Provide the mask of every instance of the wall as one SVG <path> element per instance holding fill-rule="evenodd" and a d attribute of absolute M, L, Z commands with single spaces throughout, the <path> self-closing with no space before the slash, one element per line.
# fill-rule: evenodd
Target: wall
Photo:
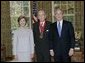
<path fill-rule="evenodd" d="M 1 1 L 1 44 L 4 44 L 6 48 L 6 57 L 7 57 L 12 55 L 12 51 L 11 48 L 12 50 L 11 39 L 11 27 L 10 14 L 10 10 L 8 9 L 10 9 L 9 5 L 9 1 Z"/>

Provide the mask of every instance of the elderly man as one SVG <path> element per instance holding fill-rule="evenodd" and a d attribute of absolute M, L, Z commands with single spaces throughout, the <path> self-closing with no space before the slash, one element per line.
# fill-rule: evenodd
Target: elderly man
<path fill-rule="evenodd" d="M 50 53 L 49 48 L 50 50 L 50 46 L 49 43 L 50 45 L 49 36 L 49 32 L 50 24 L 52 24 L 48 21 L 46 21 L 46 14 L 44 10 L 40 10 L 38 13 L 38 17 L 37 15 L 38 21 L 33 24 L 33 28 L 34 38 L 35 47 L 35 51 L 37 58 L 37 62 L 50 62 Z"/>

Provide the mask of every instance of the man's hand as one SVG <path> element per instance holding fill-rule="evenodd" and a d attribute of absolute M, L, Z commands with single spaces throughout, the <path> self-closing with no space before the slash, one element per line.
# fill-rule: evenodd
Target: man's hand
<path fill-rule="evenodd" d="M 69 52 L 69 56 L 72 56 L 74 53 L 74 49 L 72 48 L 70 48 Z"/>
<path fill-rule="evenodd" d="M 54 56 L 54 51 L 52 50 L 50 50 L 50 55 L 53 56 Z"/>
<path fill-rule="evenodd" d="M 36 18 L 33 14 L 33 23 L 34 23 L 38 21 L 37 16 Z"/>

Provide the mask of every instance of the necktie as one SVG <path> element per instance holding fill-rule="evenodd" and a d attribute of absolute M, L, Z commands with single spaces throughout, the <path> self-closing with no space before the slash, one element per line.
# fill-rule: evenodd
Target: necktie
<path fill-rule="evenodd" d="M 40 32 L 43 32 L 44 30 L 44 28 L 43 23 L 40 23 Z"/>
<path fill-rule="evenodd" d="M 57 27 L 58 29 L 59 38 L 61 35 L 61 29 L 60 22 L 59 22 Z"/>

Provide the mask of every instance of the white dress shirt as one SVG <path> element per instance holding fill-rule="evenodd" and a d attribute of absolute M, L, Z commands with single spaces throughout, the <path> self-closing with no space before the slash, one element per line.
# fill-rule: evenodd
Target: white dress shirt
<path fill-rule="evenodd" d="M 40 22 L 41 25 L 44 26 L 45 22 L 44 20 L 44 22 Z"/>

